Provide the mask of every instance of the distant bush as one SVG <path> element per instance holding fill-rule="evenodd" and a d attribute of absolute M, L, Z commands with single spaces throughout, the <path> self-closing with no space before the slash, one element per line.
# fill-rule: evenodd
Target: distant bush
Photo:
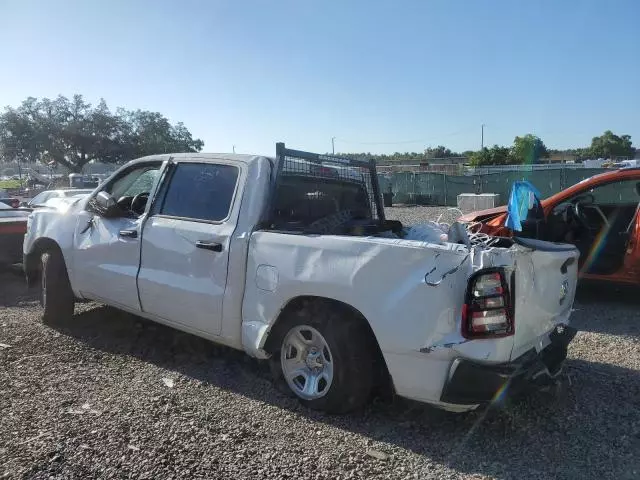
<path fill-rule="evenodd" d="M 21 187 L 20 181 L 16 180 L 0 180 L 0 189 L 16 189 Z"/>

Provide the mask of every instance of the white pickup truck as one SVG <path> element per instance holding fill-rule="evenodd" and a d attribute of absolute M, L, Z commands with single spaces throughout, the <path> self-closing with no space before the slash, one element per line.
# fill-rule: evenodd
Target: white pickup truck
<path fill-rule="evenodd" d="M 573 246 L 514 238 L 495 238 L 491 246 L 473 243 L 463 232 L 455 243 L 449 241 L 430 243 L 404 238 L 402 224 L 385 220 L 374 163 L 290 150 L 277 143 L 276 157 L 218 154 L 167 154 L 140 158 L 123 166 L 86 198 L 70 200 L 66 208 L 42 208 L 30 214 L 24 244 L 24 268 L 29 284 L 40 285 L 44 321 L 56 321 L 72 315 L 76 301 L 94 300 L 237 349 L 260 359 L 270 359 L 277 380 L 311 408 L 334 412 L 346 412 L 365 404 L 375 386 L 389 385 L 395 394 L 453 411 L 466 411 L 490 402 L 502 391 L 558 375 L 575 330 L 568 326 L 576 286 L 578 252 Z"/>

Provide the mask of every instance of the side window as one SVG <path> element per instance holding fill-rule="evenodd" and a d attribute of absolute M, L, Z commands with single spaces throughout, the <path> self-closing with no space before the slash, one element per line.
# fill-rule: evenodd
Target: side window
<path fill-rule="evenodd" d="M 150 193 L 159 174 L 161 164 L 156 165 L 146 165 L 128 172 L 123 176 L 117 179 L 105 189 L 117 200 L 122 197 L 127 196 L 134 196 L 143 193 Z"/>
<path fill-rule="evenodd" d="M 638 190 L 639 180 L 624 180 L 605 184 L 594 188 L 589 191 L 585 192 L 593 195 L 595 204 L 600 205 L 610 205 L 614 206 L 635 205 L 640 202 L 640 196 Z"/>
<path fill-rule="evenodd" d="M 366 189 L 363 182 L 325 179 L 322 183 L 309 177 L 291 175 L 283 177 L 275 196 L 275 220 L 277 228 L 296 229 L 304 228 L 327 217 L 338 216 L 348 219 L 359 220 L 371 219 L 372 214 Z"/>
<path fill-rule="evenodd" d="M 210 221 L 222 221 L 228 216 L 235 189 L 238 176 L 238 169 L 233 166 L 219 164 L 201 163 L 179 163 L 170 180 L 162 206 L 159 213 L 169 216 Z"/>

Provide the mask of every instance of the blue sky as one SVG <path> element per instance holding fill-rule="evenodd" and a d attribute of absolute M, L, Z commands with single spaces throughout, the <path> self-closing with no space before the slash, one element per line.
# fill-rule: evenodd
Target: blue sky
<path fill-rule="evenodd" d="M 288 1 L 40 0 L 0 0 L 0 66 L 0 105 L 16 105 L 27 96 L 48 97 L 81 93 L 92 103 L 103 97 L 111 108 L 147 109 L 161 112 L 173 122 L 183 121 L 194 135 L 205 140 L 205 151 L 231 151 L 233 144 L 238 152 L 273 154 L 275 141 L 284 141 L 292 147 L 317 151 L 331 151 L 331 137 L 336 137 L 336 151 L 418 151 L 441 143 L 455 150 L 479 149 L 481 124 L 485 124 L 485 144 L 511 144 L 514 136 L 534 132 L 551 148 L 583 146 L 606 129 L 628 134 L 640 147 L 640 2 L 636 0 L 590 1 L 586 0 L 538 1 L 487 0 L 443 1 Z"/>

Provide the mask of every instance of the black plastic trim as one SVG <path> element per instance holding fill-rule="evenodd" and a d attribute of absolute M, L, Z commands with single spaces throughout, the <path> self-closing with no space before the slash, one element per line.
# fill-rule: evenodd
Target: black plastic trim
<path fill-rule="evenodd" d="M 533 348 L 514 361 L 497 364 L 488 364 L 462 358 L 456 358 L 452 363 L 440 400 L 449 404 L 467 405 L 486 404 L 494 400 L 501 389 L 508 383 L 508 393 L 515 393 L 532 382 L 537 374 L 543 373 L 542 378 L 547 380 L 559 372 L 567 355 L 567 347 L 577 332 L 574 328 L 561 324 L 549 336 L 551 343 L 544 349 L 538 353 Z"/>
<path fill-rule="evenodd" d="M 528 248 L 539 251 L 548 252 L 562 252 L 577 251 L 576 247 L 570 244 L 562 243 L 551 242 L 540 240 L 514 236 L 512 238 L 515 243 Z"/>

